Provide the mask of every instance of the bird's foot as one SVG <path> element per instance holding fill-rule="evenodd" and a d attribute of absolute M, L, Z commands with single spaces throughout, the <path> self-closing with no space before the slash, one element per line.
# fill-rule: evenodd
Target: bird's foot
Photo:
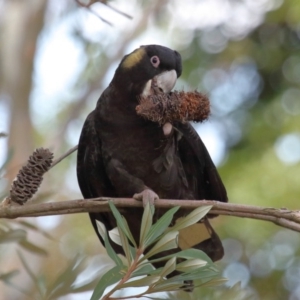
<path fill-rule="evenodd" d="M 159 198 L 159 197 L 155 192 L 150 189 L 146 189 L 142 191 L 142 192 L 134 194 L 133 197 L 134 199 L 138 200 L 142 200 L 144 208 L 148 202 L 151 206 L 151 204 L 153 205 L 155 200 L 158 200 Z"/>

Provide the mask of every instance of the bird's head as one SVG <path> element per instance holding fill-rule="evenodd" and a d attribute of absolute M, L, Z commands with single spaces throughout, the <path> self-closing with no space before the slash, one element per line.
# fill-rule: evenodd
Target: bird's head
<path fill-rule="evenodd" d="M 147 46 L 142 46 L 124 57 L 120 63 L 115 73 L 112 84 L 123 92 L 126 92 L 133 96 L 137 96 L 142 94 L 146 95 L 150 93 L 151 88 L 155 87 L 166 93 L 170 92 L 174 86 L 178 77 L 180 76 L 182 71 L 181 58 L 179 53 L 166 47 L 157 45 L 145 45 Z"/>

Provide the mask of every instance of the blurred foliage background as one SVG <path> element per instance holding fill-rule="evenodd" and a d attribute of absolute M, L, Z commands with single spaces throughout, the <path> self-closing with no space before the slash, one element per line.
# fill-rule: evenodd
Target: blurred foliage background
<path fill-rule="evenodd" d="M 8 194 L 10 184 L 19 169 L 36 147 L 49 147 L 57 157 L 76 144 L 85 118 L 94 107 L 100 94 L 108 84 L 118 63 L 123 56 L 143 44 L 161 44 L 179 50 L 183 59 L 183 74 L 177 85 L 177 89 L 197 89 L 210 95 L 213 116 L 205 124 L 195 125 L 219 168 L 231 202 L 294 209 L 299 209 L 300 178 L 300 2 L 296 0 L 189 0 L 184 2 L 177 0 L 132 1 L 118 0 L 93 4 L 90 11 L 77 5 L 74 0 L 0 0 L 0 130 L 1 134 L 0 143 L 0 191 L 1 199 Z M 0 220 L 0 299 L 87 299 L 99 275 L 109 267 L 110 262 L 93 231 L 86 214 L 11 220 Z M 226 256 L 218 264 L 232 289 L 198 290 L 193 295 L 197 299 L 248 299 L 300 299 L 300 235 L 265 222 L 221 216 L 213 222 L 224 243 Z M 81 198 L 75 171 L 76 157 L 74 153 L 46 174 L 42 187 L 33 201 L 59 201 Z M 129 15 L 131 19 L 110 8 L 107 4 Z M 109 26 L 103 19 L 113 24 Z"/>

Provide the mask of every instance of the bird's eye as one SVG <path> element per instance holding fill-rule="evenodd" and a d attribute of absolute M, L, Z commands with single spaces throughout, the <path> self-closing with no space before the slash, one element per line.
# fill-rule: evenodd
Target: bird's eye
<path fill-rule="evenodd" d="M 152 65 L 156 68 L 159 66 L 160 62 L 159 58 L 157 57 L 159 56 L 155 56 L 151 57 L 150 61 Z"/>

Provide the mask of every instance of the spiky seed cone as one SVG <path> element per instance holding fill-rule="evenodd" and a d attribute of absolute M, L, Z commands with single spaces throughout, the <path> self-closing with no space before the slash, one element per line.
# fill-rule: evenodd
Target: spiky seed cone
<path fill-rule="evenodd" d="M 142 96 L 139 100 L 140 104 L 136 108 L 137 114 L 147 119 L 160 124 L 161 125 L 167 122 L 173 123 L 174 122 L 181 122 L 183 123 L 189 121 L 201 122 L 205 120 L 209 117 L 210 113 L 210 105 L 209 100 L 206 95 L 204 95 L 196 91 L 193 92 L 175 91 L 169 94 L 161 93 L 155 94 L 147 96 Z"/>
<path fill-rule="evenodd" d="M 10 199 L 14 202 L 16 202 L 22 205 L 28 201 L 37 191 L 43 179 L 44 173 L 48 171 L 52 163 L 53 157 L 53 153 L 49 149 L 37 148 L 30 157 L 26 165 L 21 168 L 15 180 L 13 181 L 10 192 Z"/>

